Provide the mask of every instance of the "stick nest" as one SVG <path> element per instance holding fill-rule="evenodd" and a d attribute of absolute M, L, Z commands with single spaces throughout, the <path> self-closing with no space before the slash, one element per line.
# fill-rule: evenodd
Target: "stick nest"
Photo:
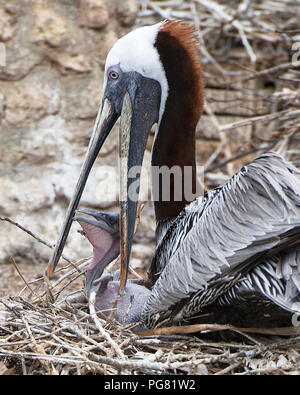
<path fill-rule="evenodd" d="M 295 327 L 270 330 L 258 329 L 259 335 L 254 333 L 248 334 L 253 330 L 245 330 L 218 325 L 197 325 L 198 336 L 185 334 L 194 326 L 176 327 L 177 334 L 173 334 L 176 328 L 164 328 L 159 330 L 165 334 L 142 336 L 132 333 L 129 328 L 124 327 L 111 320 L 105 321 L 95 315 L 95 310 L 91 303 L 83 303 L 79 300 L 82 294 L 67 291 L 72 281 L 78 278 L 78 272 L 69 266 L 61 270 L 59 279 L 49 289 L 49 284 L 42 278 L 27 283 L 21 296 L 0 298 L 0 374 L 70 374 L 74 375 L 99 374 L 187 374 L 298 374 L 300 365 L 300 329 Z M 222 333 L 239 335 L 239 340 L 214 340 Z"/>

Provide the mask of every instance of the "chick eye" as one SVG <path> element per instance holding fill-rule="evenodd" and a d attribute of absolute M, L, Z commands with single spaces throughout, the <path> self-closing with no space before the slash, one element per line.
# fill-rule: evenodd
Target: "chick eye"
<path fill-rule="evenodd" d="M 119 77 L 119 73 L 113 70 L 109 72 L 109 78 L 113 80 L 117 80 Z"/>

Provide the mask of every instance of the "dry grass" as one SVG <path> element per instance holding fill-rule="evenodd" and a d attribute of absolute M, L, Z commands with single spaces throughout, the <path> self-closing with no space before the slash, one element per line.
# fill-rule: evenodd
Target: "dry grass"
<path fill-rule="evenodd" d="M 199 139 L 214 141 L 214 148 L 206 157 L 204 166 L 206 187 L 212 187 L 224 182 L 243 164 L 259 153 L 275 148 L 299 165 L 300 95 L 300 75 L 299 66 L 292 63 L 293 44 L 300 40 L 299 22 L 300 7 L 297 1 L 234 1 L 218 2 L 202 0 L 178 1 L 174 0 L 162 1 L 141 0 L 142 7 L 138 24 L 146 24 L 166 18 L 180 18 L 194 23 L 200 40 L 207 90 L 205 114 L 197 132 Z M 56 280 L 51 285 L 42 278 L 34 280 L 23 277 L 21 269 L 16 266 L 16 274 L 24 283 L 24 288 L 18 296 L 9 295 L 0 299 L 0 374 L 115 374 L 119 373 L 140 374 L 148 373 L 229 374 L 300 374 L 300 336 L 294 327 L 271 334 L 242 332 L 237 329 L 232 330 L 240 334 L 241 341 L 228 342 L 208 340 L 207 333 L 224 333 L 224 327 L 201 327 L 207 334 L 198 336 L 183 334 L 165 334 L 146 336 L 134 335 L 130 330 L 112 322 L 107 323 L 97 318 L 91 304 L 91 315 L 87 303 L 74 302 L 74 282 L 83 275 L 70 266 L 60 271 Z M 204 129 L 210 130 L 211 135 L 205 135 Z"/>

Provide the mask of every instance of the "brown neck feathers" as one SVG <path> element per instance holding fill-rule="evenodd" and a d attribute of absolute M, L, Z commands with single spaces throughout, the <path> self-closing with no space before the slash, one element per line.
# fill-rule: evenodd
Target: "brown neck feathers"
<path fill-rule="evenodd" d="M 192 26 L 178 21 L 166 21 L 160 29 L 155 44 L 165 71 L 169 89 L 164 111 L 153 147 L 152 154 L 152 165 L 155 171 L 159 168 L 163 167 L 174 170 L 170 178 L 170 193 L 168 197 L 165 189 L 167 185 L 161 175 L 155 186 L 159 192 L 154 191 L 155 211 L 157 221 L 177 216 L 184 207 L 195 198 L 190 198 L 191 194 L 186 192 L 192 190 L 195 194 L 197 183 L 195 149 L 195 129 L 203 108 L 203 88 L 204 84 L 200 61 L 198 55 L 199 51 Z M 182 177 L 179 183 L 175 178 L 181 173 Z"/>

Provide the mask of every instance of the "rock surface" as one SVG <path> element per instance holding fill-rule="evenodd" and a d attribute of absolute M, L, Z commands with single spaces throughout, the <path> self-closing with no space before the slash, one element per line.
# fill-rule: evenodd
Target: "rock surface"
<path fill-rule="evenodd" d="M 0 0 L 0 42 L 4 43 L 6 51 L 6 66 L 0 68 L 0 217 L 8 217 L 24 226 L 49 243 L 55 242 L 80 171 L 102 95 L 103 67 L 107 53 L 116 40 L 130 30 L 135 21 L 139 7 L 135 0 L 83 0 L 56 2 L 17 0 Z M 80 205 L 99 209 L 117 210 L 118 194 L 117 168 L 118 164 L 118 131 L 116 130 L 108 139 L 93 171 Z M 47 262 L 50 255 L 49 249 L 9 223 L 0 220 L 0 264 L 8 262 L 12 255 L 17 262 Z M 88 242 L 76 232 L 76 223 L 74 225 L 64 254 L 75 260 L 90 255 L 91 248 Z"/>

